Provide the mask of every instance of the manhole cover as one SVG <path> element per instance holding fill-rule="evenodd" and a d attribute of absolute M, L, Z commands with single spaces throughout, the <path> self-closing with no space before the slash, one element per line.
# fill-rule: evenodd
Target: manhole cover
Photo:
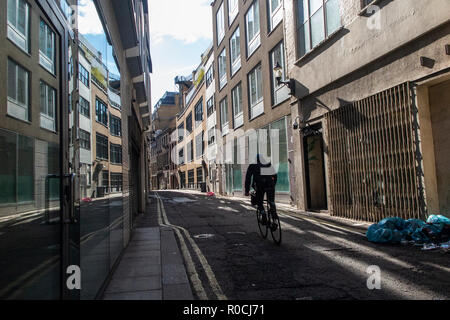
<path fill-rule="evenodd" d="M 205 239 L 214 237 L 214 235 L 212 234 L 198 234 L 200 235 L 195 235 L 194 238 L 201 239 Z"/>

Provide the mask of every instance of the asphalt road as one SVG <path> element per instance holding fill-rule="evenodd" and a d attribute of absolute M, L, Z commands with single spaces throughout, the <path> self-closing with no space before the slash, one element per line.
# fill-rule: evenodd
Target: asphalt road
<path fill-rule="evenodd" d="M 203 195 L 173 191 L 160 191 L 151 195 L 151 217 L 146 223 L 168 225 L 175 229 L 196 299 L 285 299 L 289 300 L 344 299 L 448 299 L 450 295 L 450 271 L 449 254 L 441 251 L 423 251 L 414 246 L 394 246 L 373 244 L 367 241 L 362 228 L 348 226 L 336 221 L 324 221 L 310 216 L 279 211 L 283 229 L 283 243 L 279 248 L 269 239 L 263 240 L 259 234 L 254 211 L 246 202 L 224 198 L 210 198 Z M 379 266 L 381 289 L 370 290 L 367 285 L 369 266 Z"/>

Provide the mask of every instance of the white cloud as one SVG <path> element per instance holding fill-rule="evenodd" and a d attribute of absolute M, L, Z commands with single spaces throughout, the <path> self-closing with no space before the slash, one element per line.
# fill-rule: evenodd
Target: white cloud
<path fill-rule="evenodd" d="M 80 0 L 78 10 L 79 10 L 78 19 L 78 24 L 79 30 L 81 34 L 91 34 L 93 35 L 104 34 L 103 27 L 97 13 L 96 8 L 92 0 Z"/>
<path fill-rule="evenodd" d="M 163 37 L 172 37 L 177 40 L 180 40 L 186 43 L 193 43 L 200 39 L 212 39 L 212 9 L 210 5 L 211 0 L 149 0 L 149 13 L 151 40 L 152 44 L 157 44 L 163 41 Z"/>

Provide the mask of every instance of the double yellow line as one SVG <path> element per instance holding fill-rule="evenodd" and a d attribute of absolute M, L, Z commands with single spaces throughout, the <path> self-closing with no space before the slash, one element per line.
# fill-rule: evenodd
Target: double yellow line
<path fill-rule="evenodd" d="M 208 298 L 207 294 L 197 272 L 190 252 L 184 238 L 185 237 L 191 246 L 205 273 L 210 287 L 218 300 L 227 300 L 227 298 L 223 292 L 207 260 L 187 230 L 180 226 L 172 225 L 168 220 L 162 199 L 156 191 L 155 194 L 157 199 L 158 219 L 159 226 L 165 226 L 173 229 L 180 242 L 182 252 L 186 265 L 190 280 L 197 295 L 201 300 L 207 300 Z"/>

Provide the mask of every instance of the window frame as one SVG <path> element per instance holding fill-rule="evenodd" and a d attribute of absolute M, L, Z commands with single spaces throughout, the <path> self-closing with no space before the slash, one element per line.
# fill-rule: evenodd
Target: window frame
<path fill-rule="evenodd" d="M 228 110 L 228 100 L 226 96 L 225 98 L 221 100 L 219 104 L 220 112 L 220 122 L 222 133 L 223 137 L 224 136 L 227 134 L 228 134 L 229 127 Z M 226 120 L 224 123 L 224 119 Z M 222 107 L 226 106 L 225 107 L 225 108 Z"/>
<path fill-rule="evenodd" d="M 56 89 L 51 86 L 43 80 L 40 80 L 40 127 L 44 129 L 56 132 L 56 121 L 57 117 L 56 113 L 57 109 L 57 94 Z M 52 96 L 52 101 L 53 105 L 51 106 L 52 110 L 52 117 L 49 113 L 50 109 L 48 104 L 49 102 L 49 96 L 50 92 Z M 43 101 L 42 100 L 42 90 L 44 86 L 45 94 L 44 101 L 44 105 L 42 105 Z M 44 123 L 49 122 L 49 127 Z"/>
<path fill-rule="evenodd" d="M 207 118 L 214 114 L 215 110 L 215 97 L 213 94 L 209 100 L 208 98 L 207 105 Z"/>
<path fill-rule="evenodd" d="M 79 65 L 79 81 L 80 81 L 88 88 L 90 88 L 90 73 L 80 62 Z"/>
<path fill-rule="evenodd" d="M 194 112 L 195 128 L 196 128 L 202 124 L 203 120 L 203 113 L 204 115 L 203 106 L 203 99 L 201 98 L 197 103 L 194 108 Z M 200 116 L 200 120 L 199 118 Z"/>
<path fill-rule="evenodd" d="M 90 119 L 90 102 L 86 99 L 80 95 L 80 99 L 79 104 L 80 108 L 79 109 L 80 114 Z M 87 110 L 87 114 L 86 112 Z"/>
<path fill-rule="evenodd" d="M 217 42 L 217 46 L 219 46 L 225 37 L 225 17 L 224 2 L 222 2 L 219 8 L 216 13 L 216 32 Z M 219 27 L 222 27 L 222 29 L 220 33 L 219 32 Z M 219 20 L 219 15 L 221 15 L 221 20 Z M 219 21 L 221 22 L 219 25 Z"/>
<path fill-rule="evenodd" d="M 212 64 L 209 68 L 206 73 L 206 87 L 208 88 L 210 86 L 214 79 L 214 64 Z"/>
<path fill-rule="evenodd" d="M 108 161 L 109 159 L 109 141 L 108 137 L 97 132 L 96 135 L 96 159 Z M 99 151 L 103 152 L 105 151 L 104 149 L 106 146 L 106 157 L 101 157 L 105 155 L 104 154 L 100 154 L 99 156 Z M 99 147 L 100 144 L 100 149 Z M 100 140 L 99 138 L 100 136 Z"/>
<path fill-rule="evenodd" d="M 122 165 L 123 163 L 123 154 L 122 145 L 112 143 L 111 141 L 109 146 L 110 148 L 109 153 L 110 151 L 110 160 L 111 164 L 116 165 Z M 120 157 L 120 162 L 116 162 L 116 155 L 119 159 Z"/>
<path fill-rule="evenodd" d="M 201 158 L 204 154 L 205 149 L 204 146 L 204 133 L 205 132 L 201 131 L 202 132 L 197 135 L 196 134 L 195 141 L 195 158 L 197 159 Z M 201 152 L 199 155 L 198 152 L 199 151 L 198 148 L 199 148 L 198 145 L 199 141 L 197 140 L 202 140 L 200 141 L 201 145 Z M 201 139 L 198 138 L 201 137 Z"/>
<path fill-rule="evenodd" d="M 96 112 L 96 119 L 95 117 L 96 122 L 101 124 L 105 126 L 106 127 L 108 127 L 108 116 L 109 112 L 108 111 L 108 107 L 106 103 L 98 97 L 96 95 L 96 104 L 95 108 Z M 104 118 L 105 122 L 102 121 Z M 105 107 L 103 108 L 99 108 L 101 107 Z M 99 111 L 101 112 L 99 115 Z"/>
<path fill-rule="evenodd" d="M 231 94 L 233 116 L 233 118 L 234 129 L 235 129 L 242 126 L 244 122 L 243 119 L 243 102 L 242 87 L 242 83 L 240 82 L 232 89 Z M 238 107 L 240 111 L 236 113 L 236 98 L 237 98 L 238 102 L 239 100 Z M 236 97 L 236 93 L 238 96 Z"/>
<path fill-rule="evenodd" d="M 186 131 L 187 135 L 190 135 L 193 131 L 192 113 L 192 111 L 187 115 L 186 120 Z"/>
<path fill-rule="evenodd" d="M 333 1 L 337 1 L 338 7 L 339 9 L 341 4 L 340 1 L 342 0 L 321 0 L 322 2 L 321 6 L 319 7 L 311 14 L 311 10 L 310 1 L 312 0 L 296 0 L 295 14 L 296 36 L 296 48 L 297 60 L 307 55 L 316 48 L 318 47 L 334 34 L 339 31 L 342 27 L 342 18 L 339 11 L 339 26 L 329 32 L 327 24 L 328 20 L 327 9 L 327 4 Z M 323 24 L 322 26 L 323 38 L 314 45 L 313 44 L 313 34 L 311 26 L 312 26 L 311 22 L 312 18 L 322 9 L 322 18 Z M 305 8 L 304 1 L 306 1 L 308 14 L 307 18 L 305 13 L 303 11 L 303 19 L 305 21 L 300 21 L 299 17 L 300 13 L 300 3 L 302 6 L 302 12 Z M 305 42 L 304 49 L 303 54 L 300 49 L 300 31 L 301 27 L 305 34 L 305 36 L 301 40 Z M 306 46 L 306 30 L 303 26 L 308 25 L 307 32 L 307 37 L 309 41 L 308 46 Z"/>
<path fill-rule="evenodd" d="M 235 30 L 231 36 L 229 41 L 230 43 L 230 56 L 231 76 L 232 76 L 238 72 L 241 67 L 241 54 L 240 41 L 241 37 L 240 32 L 240 28 L 238 25 Z M 233 61 L 233 40 L 235 40 L 234 42 L 236 45 L 236 50 L 234 51 L 238 52 L 238 53 L 234 59 Z M 237 37 L 238 41 L 234 39 L 237 34 Z"/>
<path fill-rule="evenodd" d="M 122 127 L 121 118 L 118 117 L 110 113 L 110 134 L 116 137 L 122 137 Z M 118 133 L 112 131 L 117 127 L 118 131 Z M 117 124 L 117 125 L 114 123 L 115 121 Z"/>
<path fill-rule="evenodd" d="M 233 24 L 237 17 L 239 12 L 239 0 L 228 0 L 228 16 L 229 26 L 231 26 Z M 231 1 L 234 1 L 235 3 L 235 4 L 233 8 L 230 4 Z"/>
<path fill-rule="evenodd" d="M 269 33 L 273 31 L 283 20 L 283 15 L 282 11 L 283 3 L 284 0 L 278 0 L 279 2 L 278 6 L 276 8 L 272 8 L 272 2 L 271 0 L 267 0 L 268 16 L 268 29 Z M 281 16 L 281 18 L 278 18 L 278 16 Z M 279 20 L 275 20 L 275 19 L 279 19 Z"/>
<path fill-rule="evenodd" d="M 278 85 L 275 75 L 273 70 L 276 64 L 274 60 L 274 54 L 277 49 L 280 48 L 282 61 L 280 61 L 280 65 L 283 73 L 282 80 L 285 81 L 286 77 L 286 56 L 284 42 L 283 40 L 276 44 L 269 53 L 269 58 L 271 78 L 271 92 L 272 106 L 276 106 L 289 99 L 289 89 L 287 86 L 282 84 Z M 281 93 L 286 95 L 285 97 L 280 99 L 280 101 L 277 100 L 277 95 L 280 91 L 284 91 Z"/>
<path fill-rule="evenodd" d="M 43 18 L 40 18 L 39 37 L 39 65 L 52 74 L 55 74 L 56 58 L 56 34 L 53 30 Z M 51 48 L 52 58 L 47 55 L 48 52 L 44 52 L 42 50 L 44 45 L 46 51 L 49 49 L 49 42 L 48 44 L 49 37 L 48 39 L 49 33 L 51 36 Z M 44 25 L 45 31 L 44 35 L 40 34 L 43 32 L 42 25 Z M 40 42 L 44 38 L 44 44 Z"/>
<path fill-rule="evenodd" d="M 91 134 L 87 131 L 84 130 L 80 128 L 79 131 L 80 148 L 90 151 L 91 149 L 91 137 L 90 139 Z"/>
<path fill-rule="evenodd" d="M 7 30 L 7 38 L 16 45 L 20 49 L 28 54 L 30 53 L 30 22 L 31 18 L 30 9 L 31 7 L 28 1 L 22 0 L 7 0 L 6 6 L 7 8 L 6 18 Z M 25 30 L 26 34 L 24 34 L 20 31 L 17 26 L 19 18 L 18 20 L 20 10 L 19 9 L 19 2 L 25 3 L 26 8 L 25 17 L 24 22 L 25 20 Z M 10 21 L 9 12 L 9 7 L 10 1 L 15 1 L 15 14 L 16 26 Z M 17 37 L 24 42 L 22 45 L 16 37 Z"/>
<path fill-rule="evenodd" d="M 223 49 L 219 55 L 218 60 L 218 70 L 219 86 L 219 90 L 223 89 L 226 86 L 227 82 L 227 65 L 226 60 L 227 62 L 226 53 L 226 48 L 223 48 Z M 223 74 L 221 74 L 221 72 L 223 69 Z M 222 64 L 222 63 L 224 63 L 223 67 Z"/>
<path fill-rule="evenodd" d="M 249 112 L 249 116 L 250 120 L 255 118 L 264 113 L 264 88 L 262 78 L 262 65 L 263 64 L 259 63 L 249 72 L 247 76 L 248 86 L 248 92 Z M 252 88 L 251 83 L 251 76 L 255 71 L 255 78 L 256 84 L 255 89 L 258 94 L 258 85 L 260 90 L 261 95 L 256 101 L 252 101 L 252 96 L 251 92 Z M 257 71 L 259 68 L 259 72 L 260 78 L 258 83 L 258 76 L 257 78 L 258 73 Z M 252 112 L 258 108 L 262 109 L 260 111 Z"/>
<path fill-rule="evenodd" d="M 249 57 L 260 47 L 261 41 L 261 20 L 260 11 L 259 0 L 255 0 L 249 8 L 245 15 L 246 42 L 247 53 L 247 57 Z M 248 19 L 250 12 L 251 10 L 252 12 L 254 22 L 258 20 L 258 32 L 254 34 L 252 38 L 250 40 L 249 29 L 249 24 Z M 259 13 L 258 14 L 258 19 L 256 19 L 255 18 L 255 12 Z M 257 7 L 257 10 L 254 9 Z"/>
<path fill-rule="evenodd" d="M 7 114 L 15 118 L 28 122 L 30 122 L 31 115 L 30 104 L 30 98 L 31 80 L 30 71 L 25 68 L 14 60 L 8 57 L 7 62 L 7 72 L 9 75 L 9 69 L 10 63 L 14 64 L 15 80 L 15 86 L 14 91 L 15 97 L 12 97 L 8 94 L 10 93 L 9 82 L 9 76 L 7 83 Z M 24 83 L 26 87 L 23 96 L 26 100 L 24 104 L 18 100 L 19 92 L 19 74 L 20 68 L 26 76 Z M 20 113 L 24 112 L 25 116 L 21 117 Z"/>

